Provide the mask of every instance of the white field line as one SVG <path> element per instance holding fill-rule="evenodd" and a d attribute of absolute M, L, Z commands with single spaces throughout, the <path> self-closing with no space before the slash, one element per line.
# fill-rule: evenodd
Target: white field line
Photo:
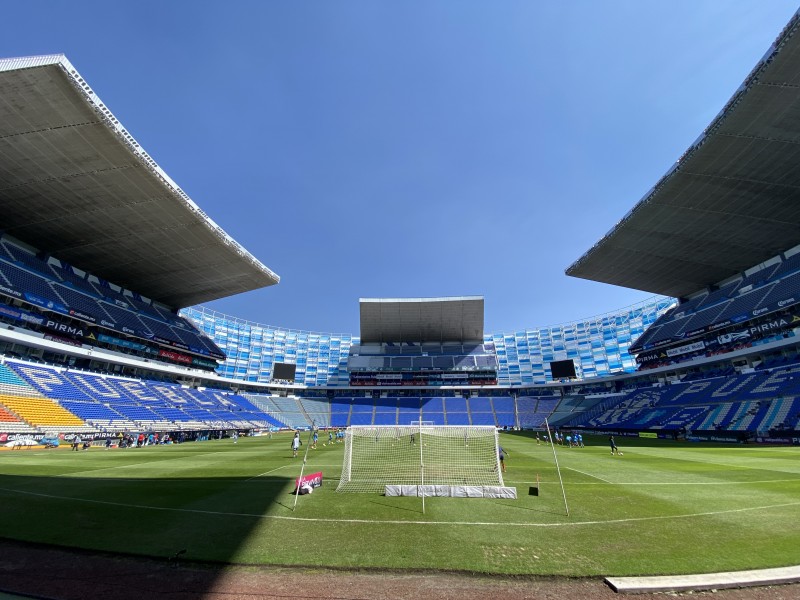
<path fill-rule="evenodd" d="M 271 470 L 249 478 L 244 480 L 244 482 L 247 482 L 263 476 L 274 472 L 285 468 L 292 465 L 283 465 L 285 466 L 280 466 Z"/>
<path fill-rule="evenodd" d="M 188 458 L 197 458 L 220 454 L 229 455 L 229 452 L 209 452 L 198 454 L 188 454 L 184 456 L 153 460 L 114 466 L 74 472 L 57 475 L 54 477 L 68 478 L 74 476 L 104 471 L 136 467 L 144 465 L 149 465 L 156 466 L 167 463 L 184 460 Z"/>
<path fill-rule="evenodd" d="M 724 485 L 728 486 L 735 485 L 763 484 L 776 483 L 789 483 L 793 482 L 800 483 L 800 478 L 793 478 L 791 479 L 757 480 L 749 481 L 685 482 L 613 482 L 602 480 L 606 483 L 590 482 L 565 482 L 564 486 L 593 486 L 602 485 L 625 486 L 707 486 Z M 526 485 L 532 483 L 528 481 L 518 481 L 506 480 L 507 483 L 522 484 Z M 540 484 L 556 484 L 556 481 L 540 481 Z"/>
<path fill-rule="evenodd" d="M 489 522 L 377 520 L 354 519 L 340 519 L 297 517 L 216 511 L 167 507 L 159 507 L 89 499 L 73 498 L 41 493 L 16 490 L 7 488 L 0 488 L 0 491 L 24 495 L 68 501 L 146 510 L 200 514 L 216 516 L 239 517 L 291 521 L 330 523 L 349 523 L 371 525 L 396 525 L 483 526 L 495 527 L 506 526 L 531 527 L 568 527 L 590 525 L 600 525 L 661 520 L 682 519 L 721 515 L 795 506 L 800 506 L 800 501 L 795 502 L 718 511 L 620 519 L 585 521 L 563 523 Z"/>
<path fill-rule="evenodd" d="M 615 483 L 598 476 L 590 474 L 580 470 L 570 467 L 566 466 L 563 468 L 568 469 L 592 478 L 597 479 L 607 484 L 615 485 L 613 484 Z"/>

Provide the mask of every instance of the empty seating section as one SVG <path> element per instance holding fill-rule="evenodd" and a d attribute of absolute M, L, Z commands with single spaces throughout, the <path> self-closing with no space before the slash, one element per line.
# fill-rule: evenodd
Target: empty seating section
<path fill-rule="evenodd" d="M 34 294 L 45 300 L 51 301 L 63 304 L 64 301 L 58 296 L 48 280 L 43 277 L 34 274 L 22 268 L 12 264 L 0 260 L 0 270 L 11 287 L 21 292 L 29 292 Z"/>
<path fill-rule="evenodd" d="M 471 419 L 469 414 L 465 412 L 447 412 L 445 415 L 447 425 L 472 425 Z"/>
<path fill-rule="evenodd" d="M 122 327 L 144 334 L 153 334 L 168 340 L 218 353 L 220 349 L 209 339 L 181 317 L 162 307 L 139 300 L 117 291 L 110 286 L 92 282 L 89 278 L 80 277 L 70 268 L 45 261 L 4 239 L 0 244 L 4 252 L 0 252 L 0 280 L 21 293 L 32 293 L 41 300 L 53 302 L 94 318 L 97 325 L 105 321 L 111 323 L 106 326 L 123 331 Z M 43 304 L 35 300 L 33 304 Z"/>
<path fill-rule="evenodd" d="M 123 378 L 76 371 L 66 371 L 48 366 L 9 361 L 6 366 L 0 365 L 0 386 L 5 380 L 21 382 L 33 394 L 44 396 L 42 400 L 62 410 L 67 409 L 92 426 L 104 429 L 129 429 L 139 427 L 177 428 L 189 427 L 240 428 L 283 427 L 283 423 L 239 395 L 184 387 L 176 384 Z M 49 425 L 70 425 L 62 420 Z M 26 420 L 26 416 L 11 408 Z"/>
<path fill-rule="evenodd" d="M 0 422 L 7 423 L 21 423 L 21 420 L 15 415 L 10 412 L 4 408 L 0 406 Z"/>
<path fill-rule="evenodd" d="M 35 431 L 34 428 L 19 418 L 19 417 L 0 405 L 0 429 L 7 432 L 20 433 Z"/>
<path fill-rule="evenodd" d="M 292 428 L 306 428 L 311 426 L 311 422 L 303 411 L 298 398 L 294 397 L 286 397 L 274 396 L 266 394 L 251 394 L 247 393 L 242 395 L 249 400 L 276 421 Z"/>
<path fill-rule="evenodd" d="M 719 289 L 711 292 L 701 299 L 701 300 L 695 307 L 694 311 L 713 306 L 729 298 L 735 291 L 741 287 L 741 281 L 736 281 L 720 287 Z M 689 307 L 679 307 L 679 310 L 685 310 Z"/>
<path fill-rule="evenodd" d="M 108 315 L 110 320 L 118 327 L 124 327 L 133 330 L 139 330 L 143 329 L 144 325 L 135 313 L 115 305 L 110 302 L 103 301 L 99 301 L 98 304 L 103 312 Z"/>
<path fill-rule="evenodd" d="M 407 425 L 421 421 L 442 425 L 487 425 L 505 427 L 542 428 L 546 418 L 562 427 L 583 427 L 593 429 L 731 431 L 795 430 L 800 422 L 800 363 L 776 358 L 746 372 L 735 372 L 728 368 L 692 372 L 682 381 L 667 384 L 629 385 L 629 389 L 616 390 L 605 386 L 559 390 L 530 388 L 516 397 L 498 390 L 483 388 L 479 395 L 455 396 L 453 390 L 443 389 L 421 397 L 410 390 L 394 397 L 391 392 L 353 392 L 353 396 L 326 397 L 324 392 L 309 390 L 306 396 L 259 394 L 247 394 L 65 369 L 8 358 L 0 368 L 0 427 L 12 432 L 17 428 L 109 429 L 160 428 L 182 428 L 345 427 L 351 425 Z"/>
<path fill-rule="evenodd" d="M 748 313 L 761 306 L 762 301 L 772 290 L 778 284 L 771 284 L 761 288 L 757 289 L 733 299 L 724 305 L 724 310 L 715 318 L 707 322 L 703 322 L 698 325 L 705 326 L 717 321 L 724 321 L 730 318 L 744 313 Z M 693 325 L 693 329 L 697 327 Z"/>
<path fill-rule="evenodd" d="M 492 398 L 492 404 L 497 426 L 504 427 L 512 427 L 516 424 L 514 403 L 514 399 L 510 397 L 499 397 L 497 396 Z"/>
<path fill-rule="evenodd" d="M 795 304 L 800 297 L 800 253 L 789 258 L 723 286 L 719 289 L 699 295 L 681 304 L 658 319 L 640 338 L 634 345 L 633 349 L 672 338 L 678 334 L 693 332 L 717 322 L 722 322 L 734 317 L 751 314 L 758 309 L 762 309 L 766 313 Z"/>
<path fill-rule="evenodd" d="M 39 427 L 81 427 L 86 425 L 78 416 L 47 398 L 0 394 L 0 404 L 9 409 L 27 423 Z"/>
<path fill-rule="evenodd" d="M 31 386 L 10 368 L 4 364 L 0 364 L 0 385 L 7 386 L 15 386 L 27 388 Z"/>
<path fill-rule="evenodd" d="M 398 423 L 398 409 L 397 407 L 398 399 L 393 397 L 387 397 L 385 398 L 380 398 L 375 401 L 375 405 L 374 420 L 373 424 L 378 425 L 394 425 Z"/>
<path fill-rule="evenodd" d="M 551 417 L 559 403 L 559 398 L 550 396 L 542 397 L 519 396 L 517 399 L 517 408 L 518 412 L 519 426 L 523 428 L 541 428 L 545 426 L 545 420 Z"/>
<path fill-rule="evenodd" d="M 103 428 L 112 428 L 121 423 L 125 423 L 130 427 L 134 426 L 133 421 L 129 421 L 119 412 L 112 409 L 106 405 L 98 402 L 87 402 L 68 400 L 62 400 L 60 404 L 87 422 Z"/>
<path fill-rule="evenodd" d="M 71 268 L 63 268 L 51 263 L 48 266 L 50 270 L 47 275 L 51 272 L 55 275 L 56 279 L 62 281 L 66 284 L 95 296 L 100 296 L 103 294 L 89 281 L 79 276 L 73 272 Z"/>
<path fill-rule="evenodd" d="M 687 430 L 710 431 L 747 431 L 751 432 L 795 428 L 800 417 L 800 364 L 795 363 L 776 368 L 707 379 L 695 379 L 662 387 L 631 390 L 623 393 L 601 411 L 588 411 L 565 423 L 569 426 L 581 426 L 590 428 Z"/>
<path fill-rule="evenodd" d="M 9 361 L 5 364 L 39 393 L 58 402 L 66 400 L 94 401 L 91 396 L 77 387 L 54 368 L 41 365 L 32 365 Z"/>
<path fill-rule="evenodd" d="M 790 275 L 781 281 L 779 285 L 774 285 L 767 296 L 762 300 L 761 305 L 766 306 L 776 301 L 781 300 L 787 296 L 796 297 L 800 296 L 800 271 Z"/>
<path fill-rule="evenodd" d="M 472 425 L 495 425 L 495 419 L 491 404 L 491 399 L 488 397 L 471 397 L 467 399 L 469 411 L 471 418 Z"/>
<path fill-rule="evenodd" d="M 4 240 L 2 244 L 11 260 L 24 266 L 38 270 L 45 269 L 46 267 L 45 263 L 33 254 L 30 252 Z M 5 259 L 5 254 L 1 257 Z"/>
<path fill-rule="evenodd" d="M 430 397 L 428 398 L 421 398 L 421 418 L 424 422 L 436 425 L 445 425 L 444 402 L 442 397 Z"/>
<path fill-rule="evenodd" d="M 331 403 L 331 426 L 336 427 L 347 427 L 349 424 L 350 413 L 352 404 L 352 398 L 339 397 L 334 399 Z"/>
<path fill-rule="evenodd" d="M 774 403 L 765 419 L 763 428 L 769 430 L 798 430 L 800 427 L 800 397 L 796 397 L 791 402 L 787 401 L 778 403 Z"/>
<path fill-rule="evenodd" d="M 283 421 L 258 406 L 239 394 L 225 393 L 213 390 L 198 390 L 175 386 L 171 390 L 162 384 L 154 384 L 154 388 L 161 393 L 171 392 L 181 393 L 195 400 L 195 402 L 216 417 L 216 423 L 232 423 L 238 427 L 254 426 L 263 428 L 272 427 L 285 427 L 286 425 Z"/>
<path fill-rule="evenodd" d="M 471 420 L 468 411 L 466 399 L 462 397 L 444 397 L 444 406 L 447 424 L 450 425 L 471 425 Z"/>
<path fill-rule="evenodd" d="M 97 300 L 81 292 L 72 289 L 64 285 L 58 284 L 52 284 L 53 288 L 58 295 L 69 308 L 79 311 L 88 315 L 93 315 L 99 321 L 107 318 L 105 314 L 100 314 L 98 310 L 98 304 Z"/>
<path fill-rule="evenodd" d="M 420 410 L 418 406 L 417 407 L 404 405 L 398 405 L 397 425 L 409 425 L 420 420 Z"/>
<path fill-rule="evenodd" d="M 322 400 L 315 398 L 300 398 L 301 406 L 303 410 L 311 419 L 313 424 L 318 427 L 330 427 L 330 403 L 326 400 Z"/>
<path fill-rule="evenodd" d="M 350 425 L 369 425 L 373 424 L 374 406 L 375 401 L 371 398 L 354 398 L 351 406 Z"/>
<path fill-rule="evenodd" d="M 36 395 L 36 392 L 26 384 L 4 365 L 0 365 L 0 399 L 6 394 L 13 396 L 26 395 L 31 396 Z M 33 426 L 24 420 L 14 411 L 8 407 L 3 405 L 2 400 L 0 400 L 0 429 L 9 432 L 27 432 L 35 430 Z"/>

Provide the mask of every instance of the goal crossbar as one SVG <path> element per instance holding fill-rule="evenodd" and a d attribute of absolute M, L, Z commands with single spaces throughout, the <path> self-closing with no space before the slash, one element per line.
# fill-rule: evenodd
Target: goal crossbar
<path fill-rule="evenodd" d="M 384 493 L 386 486 L 504 486 L 499 460 L 498 435 L 495 426 L 453 426 L 418 423 L 411 425 L 350 426 L 346 431 L 342 472 L 337 492 Z"/>

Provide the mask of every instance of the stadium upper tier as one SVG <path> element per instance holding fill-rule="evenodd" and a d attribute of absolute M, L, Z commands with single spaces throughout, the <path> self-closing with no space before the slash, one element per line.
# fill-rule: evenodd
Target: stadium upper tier
<path fill-rule="evenodd" d="M 702 291 L 661 316 L 654 325 L 639 338 L 631 348 L 633 353 L 683 343 L 716 332 L 731 335 L 738 332 L 743 325 L 757 318 L 764 318 L 796 308 L 800 301 L 800 251 L 784 259 L 777 258 L 766 265 L 760 266 L 751 272 L 722 283 L 715 289 Z"/>
<path fill-rule="evenodd" d="M 200 333 L 188 322 L 163 305 L 145 300 L 136 294 L 87 274 L 77 271 L 54 258 L 44 260 L 22 245 L 7 238 L 0 239 L 0 318 L 34 328 L 39 327 L 50 333 L 73 339 L 77 342 L 99 340 L 114 346 L 143 350 L 149 347 L 155 355 L 159 346 L 192 353 L 216 359 L 225 357 L 219 348 L 208 338 Z M 212 368 L 217 365 L 214 361 L 199 359 L 201 364 Z M 189 363 L 196 359 L 184 355 L 184 362 Z M 168 356 L 177 357 L 182 355 L 166 351 Z M 139 343 L 127 338 L 138 338 Z M 29 309 L 42 312 L 37 314 Z"/>
<path fill-rule="evenodd" d="M 511 333 L 484 334 L 483 350 L 497 356 L 497 384 L 502 385 L 542 384 L 552 380 L 549 369 L 549 361 L 573 358 L 579 377 L 594 377 L 634 371 L 637 365 L 627 349 L 655 320 L 675 303 L 671 298 L 655 297 L 617 312 L 571 323 L 536 329 L 524 329 Z M 358 337 L 345 334 L 332 334 L 290 330 L 246 321 L 201 307 L 186 308 L 180 313 L 191 320 L 225 352 L 227 359 L 218 370 L 221 375 L 251 382 L 269 382 L 274 362 L 296 363 L 296 383 L 308 386 L 349 386 L 348 360 L 352 346 L 359 343 Z"/>
<path fill-rule="evenodd" d="M 800 243 L 800 162 L 797 155 L 800 115 L 800 11 L 797 12 L 722 110 L 677 162 L 602 239 L 565 271 L 569 275 L 680 298 L 732 276 L 793 247 Z"/>
<path fill-rule="evenodd" d="M 176 308 L 277 284 L 279 278 L 215 224 L 137 143 L 63 55 L 0 59 L 0 200 L 3 206 L 3 232 L 105 279 Z"/>

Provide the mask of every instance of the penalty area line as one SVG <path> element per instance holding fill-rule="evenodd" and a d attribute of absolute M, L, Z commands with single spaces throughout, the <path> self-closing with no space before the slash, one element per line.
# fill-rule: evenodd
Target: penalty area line
<path fill-rule="evenodd" d="M 290 463 L 285 465 L 277 467 L 271 470 L 249 478 L 248 478 L 243 481 L 247 482 L 272 473 L 279 470 L 291 467 L 293 467 L 299 463 Z M 314 464 L 306 465 L 310 468 L 330 467 L 333 468 L 340 465 L 326 465 Z M 326 477 L 326 479 L 331 480 L 338 480 L 338 478 Z"/>
<path fill-rule="evenodd" d="M 590 474 L 579 470 L 572 467 L 565 467 L 563 468 L 571 470 L 584 475 L 601 481 L 607 484 L 616 485 L 612 482 L 599 476 Z"/>
<path fill-rule="evenodd" d="M 682 519 L 722 515 L 796 506 L 800 506 L 800 502 L 794 502 L 726 510 L 646 517 L 554 523 L 504 522 L 429 521 L 389 520 L 342 519 L 306 517 L 298 517 L 217 511 L 171 507 L 160 507 L 82 498 L 69 497 L 5 488 L 0 488 L 1 491 L 23 495 L 68 501 L 136 509 L 209 515 L 214 516 L 237 517 L 291 521 L 329 523 L 347 523 L 371 525 L 422 525 L 445 526 L 482 526 L 497 527 L 501 526 L 540 527 L 544 528 L 557 527 L 567 527 L 591 525 L 601 525 L 660 520 Z"/>

